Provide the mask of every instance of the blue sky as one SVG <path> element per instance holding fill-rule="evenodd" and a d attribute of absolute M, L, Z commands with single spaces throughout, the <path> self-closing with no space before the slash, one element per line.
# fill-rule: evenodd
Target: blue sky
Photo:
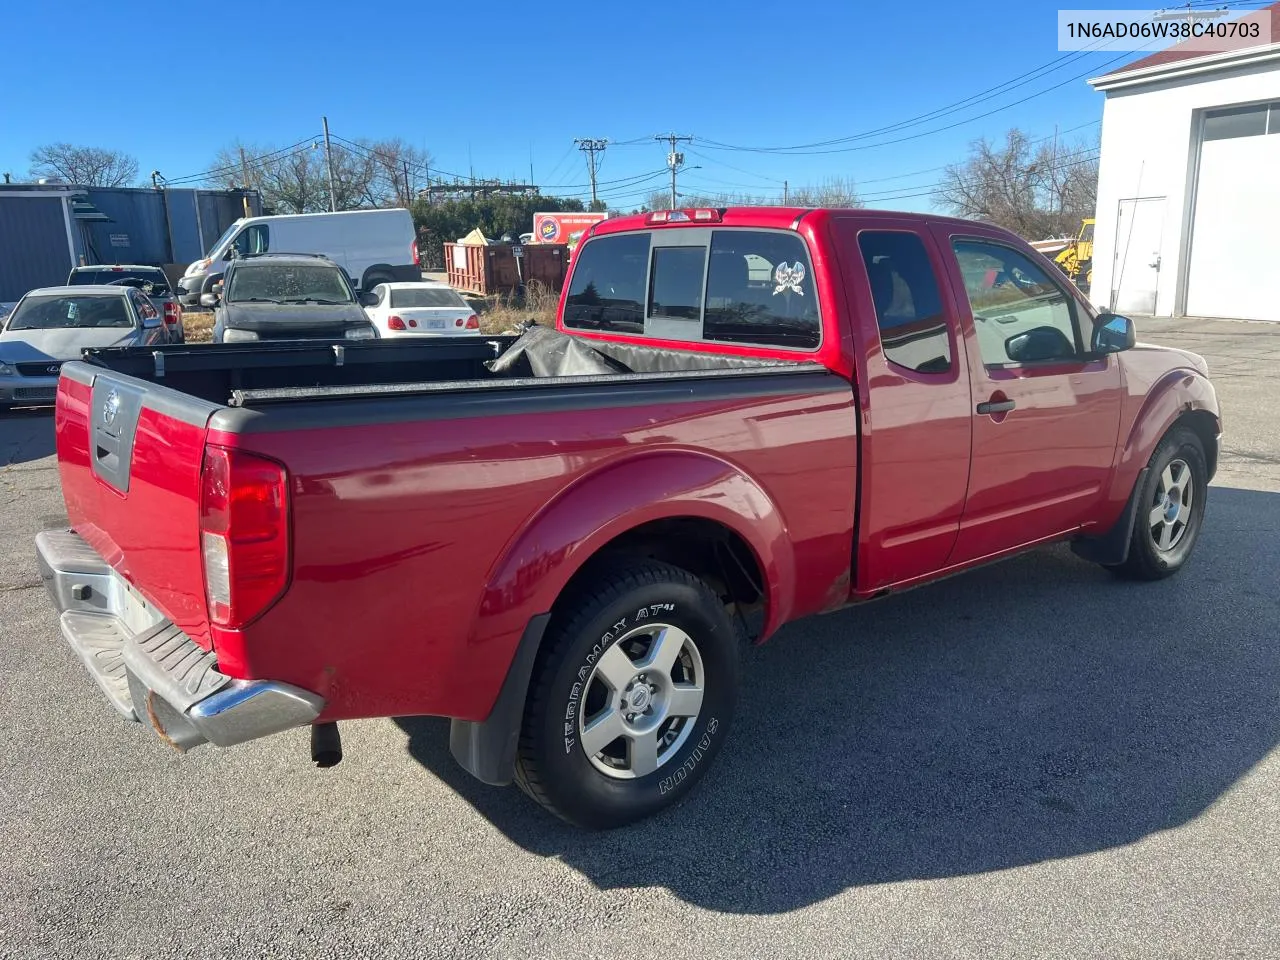
<path fill-rule="evenodd" d="M 973 137 L 998 137 L 1015 124 L 1034 137 L 1052 137 L 1056 123 L 1066 141 L 1097 133 L 1103 99 L 1076 76 L 1095 76 L 1138 56 L 1109 53 L 1060 54 L 1055 47 L 1057 3 L 993 0 L 977 5 L 927 0 L 913 4 L 789 3 L 736 0 L 732 3 L 610 2 L 341 3 L 325 0 L 294 4 L 167 4 L 122 0 L 113 6 L 70 0 L 43 14 L 31 0 L 16 0 L 5 16 L 6 49 L 0 68 L 0 168 L 24 177 L 32 146 L 58 140 L 125 150 L 138 158 L 143 178 L 154 168 L 173 179 L 208 170 L 218 148 L 236 139 L 281 147 L 318 135 L 325 113 L 334 133 L 347 138 L 400 136 L 431 151 L 437 170 L 526 180 L 530 173 L 552 193 L 585 193 L 586 169 L 573 137 L 610 138 L 600 170 L 603 196 L 628 210 L 668 181 L 633 179 L 663 169 L 666 147 L 650 139 L 660 131 L 691 135 L 681 182 L 688 190 L 769 193 L 835 176 L 851 177 L 874 206 L 928 210 L 941 165 L 960 159 Z M 924 122 L 834 145 L 838 153 L 725 150 L 809 144 L 862 134 L 929 113 L 1044 66 L 1047 71 L 993 97 Z M 103 50 L 108 62 L 85 63 L 89 49 Z"/>

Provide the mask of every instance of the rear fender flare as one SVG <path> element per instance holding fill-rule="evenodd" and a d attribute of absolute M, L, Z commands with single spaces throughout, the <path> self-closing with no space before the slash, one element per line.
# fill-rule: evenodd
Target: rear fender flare
<path fill-rule="evenodd" d="M 452 720 L 449 748 L 462 767 L 486 783 L 505 784 L 512 780 L 518 739 L 531 673 L 554 603 L 570 579 L 613 539 L 646 522 L 692 516 L 715 521 L 736 532 L 751 548 L 765 578 L 766 618 L 762 639 L 786 619 L 793 603 L 795 580 L 794 558 L 784 521 L 775 504 L 757 483 L 733 465 L 709 455 L 687 451 L 666 451 L 623 458 L 604 466 L 562 491 L 527 523 L 495 564 L 485 591 L 466 658 L 489 658 L 508 665 L 498 687 L 485 693 L 493 699 L 484 720 Z"/>
<path fill-rule="evenodd" d="M 606 465 L 569 487 L 531 519 L 494 566 L 482 599 L 471 649 L 493 647 L 495 641 L 515 643 L 532 617 L 549 611 L 570 579 L 609 542 L 637 526 L 656 520 L 683 517 L 698 517 L 718 522 L 738 534 L 752 550 L 763 574 L 766 597 L 765 636 L 787 619 L 793 602 L 795 583 L 794 555 L 780 511 L 760 485 L 732 464 L 705 454 L 686 451 L 670 451 L 631 457 Z"/>

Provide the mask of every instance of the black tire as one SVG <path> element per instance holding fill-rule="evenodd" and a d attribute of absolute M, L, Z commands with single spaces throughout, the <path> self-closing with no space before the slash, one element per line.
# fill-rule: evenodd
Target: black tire
<path fill-rule="evenodd" d="M 643 819 L 681 800 L 704 775 L 728 733 L 736 704 L 739 668 L 736 634 L 722 602 L 698 577 L 666 563 L 639 559 L 625 565 L 601 568 L 559 605 L 535 664 L 519 742 L 515 782 L 535 801 L 564 820 L 588 829 L 610 829 Z M 590 757 L 581 742 L 584 717 L 598 719 L 612 711 L 619 724 L 634 717 L 639 727 L 623 726 L 624 732 Z M 606 665 L 621 664 L 649 678 L 643 686 L 657 689 L 646 713 L 627 713 L 639 699 L 651 700 L 628 685 L 613 689 L 603 675 Z M 667 675 L 644 665 L 643 649 L 655 651 L 664 636 L 680 644 L 680 655 Z M 679 716 L 671 691 L 687 691 L 701 682 L 702 694 L 696 716 Z M 628 770 L 646 737 L 658 767 L 644 776 Z M 631 734 L 650 723 L 653 731 Z M 618 710 L 600 704 L 620 703 Z M 618 652 L 633 662 L 618 661 Z"/>
<path fill-rule="evenodd" d="M 1187 427 L 1175 427 L 1169 431 L 1157 446 L 1149 462 L 1149 469 L 1138 495 L 1135 520 L 1127 559 L 1121 564 L 1108 567 L 1117 575 L 1127 579 L 1153 581 L 1173 575 L 1184 565 L 1193 550 L 1202 526 L 1206 500 L 1208 474 L 1203 446 L 1198 436 Z M 1191 502 L 1182 525 L 1163 521 L 1154 526 L 1150 519 L 1157 509 L 1169 503 L 1171 510 L 1182 502 L 1185 493 L 1166 499 L 1167 469 L 1178 480 L 1181 475 L 1179 464 L 1185 465 L 1188 475 Z M 1166 548 L 1161 546 L 1161 537 L 1166 535 L 1166 527 L 1174 538 Z"/>

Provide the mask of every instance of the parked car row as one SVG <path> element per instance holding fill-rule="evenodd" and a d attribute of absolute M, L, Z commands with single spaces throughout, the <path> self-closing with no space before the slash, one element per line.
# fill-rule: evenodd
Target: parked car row
<path fill-rule="evenodd" d="M 183 304 L 204 306 L 215 311 L 214 343 L 309 339 L 353 340 L 480 335 L 479 320 L 471 306 L 448 284 L 422 280 L 412 218 L 406 209 L 245 218 L 237 221 L 213 244 L 207 257 L 192 264 L 175 286 L 159 266 L 134 264 L 91 265 L 72 268 L 65 286 L 32 290 L 17 303 L 0 305 L 0 407 L 53 401 L 62 362 L 79 357 L 83 349 L 110 346 L 184 343 Z"/>
<path fill-rule="evenodd" d="M 369 291 L 358 292 L 346 271 L 331 259 L 317 254 L 264 254 L 236 256 L 200 299 L 202 305 L 215 310 L 214 343 L 228 343 L 263 340 L 334 339 L 360 340 L 392 337 L 479 335 L 479 321 L 469 305 L 447 284 L 429 281 L 379 283 Z"/>

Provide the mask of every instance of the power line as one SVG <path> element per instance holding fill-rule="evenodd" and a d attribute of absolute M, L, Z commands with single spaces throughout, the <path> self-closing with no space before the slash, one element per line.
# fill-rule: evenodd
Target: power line
<path fill-rule="evenodd" d="M 203 180 L 222 173 L 236 171 L 241 169 L 241 163 L 238 161 L 234 163 L 192 174 L 171 178 L 166 178 L 166 184 L 176 184 Z M 312 149 L 319 135 L 309 137 L 291 145 L 256 156 L 247 158 L 249 164 L 256 163 L 275 158 L 293 152 L 301 152 L 299 148 Z"/>
<path fill-rule="evenodd" d="M 866 139 L 912 127 L 958 112 L 964 108 L 988 101 L 1057 71 L 1090 55 L 1093 51 L 1086 50 L 1068 53 L 1008 80 L 957 101 L 907 119 L 847 136 L 805 144 L 763 147 L 733 145 L 703 138 L 698 141 L 711 149 L 766 153 L 816 153 L 839 152 L 833 150 L 819 149 Z M 1038 96 L 1085 76 L 1102 67 L 1094 67 L 1088 71 L 1033 95 Z M 1005 105 L 1002 109 L 1022 103 L 1026 99 Z M 1123 59 L 1124 54 L 1107 62 Z"/>
<path fill-rule="evenodd" d="M 571 144 L 566 150 L 562 157 L 557 162 L 546 177 L 553 180 L 559 173 L 566 160 L 571 156 L 575 147 Z"/>
<path fill-rule="evenodd" d="M 932 189 L 927 189 L 916 192 L 902 192 L 886 191 L 881 195 L 875 195 L 859 198 L 876 202 L 886 202 L 930 196 L 934 196 L 944 192 L 951 184 L 940 183 L 929 185 Z M 1093 152 L 1090 148 L 1091 156 L 1081 157 L 1070 161 L 1051 165 L 1050 169 L 1060 170 L 1093 162 L 1099 158 L 1099 154 Z M 956 181 L 956 185 L 968 185 L 980 182 L 981 178 L 969 178 Z"/>

